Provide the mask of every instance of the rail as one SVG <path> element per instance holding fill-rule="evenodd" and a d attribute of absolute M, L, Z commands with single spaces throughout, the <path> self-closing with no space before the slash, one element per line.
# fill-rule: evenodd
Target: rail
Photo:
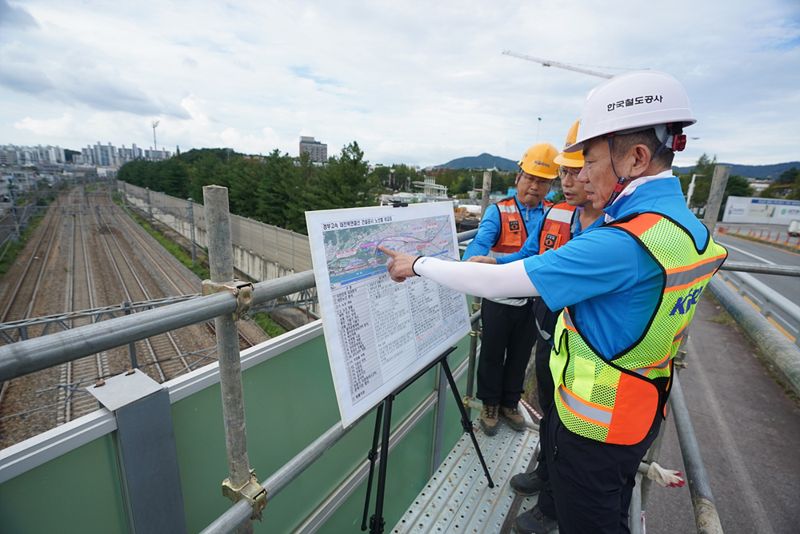
<path fill-rule="evenodd" d="M 723 278 L 735 286 L 739 295 L 748 297 L 757 307 L 760 313 L 767 318 L 771 318 L 783 328 L 794 340 L 795 345 L 800 346 L 800 307 L 775 290 L 771 288 L 751 275 L 744 272 L 724 273 Z M 786 273 L 793 277 L 798 275 Z M 763 273 L 763 270 L 752 271 Z M 800 272 L 800 268 L 795 268 L 796 271 Z"/>

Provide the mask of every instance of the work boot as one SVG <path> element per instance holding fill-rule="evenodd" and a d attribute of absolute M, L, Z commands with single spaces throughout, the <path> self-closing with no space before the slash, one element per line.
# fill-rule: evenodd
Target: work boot
<path fill-rule="evenodd" d="M 557 528 L 557 520 L 544 515 L 537 504 L 531 509 L 517 516 L 514 525 L 515 531 L 521 534 L 548 534 L 553 530 Z"/>
<path fill-rule="evenodd" d="M 497 431 L 498 422 L 498 405 L 490 405 L 484 404 L 481 413 L 479 420 L 480 425 L 486 435 L 491 436 L 495 435 Z"/>
<path fill-rule="evenodd" d="M 510 407 L 502 406 L 500 410 L 500 415 L 508 424 L 511 428 L 518 432 L 525 430 L 525 421 L 516 406 L 514 407 Z"/>
<path fill-rule="evenodd" d="M 530 473 L 521 473 L 513 476 L 510 481 L 511 488 L 519 495 L 532 495 L 541 491 L 546 482 L 542 480 L 535 471 Z"/>

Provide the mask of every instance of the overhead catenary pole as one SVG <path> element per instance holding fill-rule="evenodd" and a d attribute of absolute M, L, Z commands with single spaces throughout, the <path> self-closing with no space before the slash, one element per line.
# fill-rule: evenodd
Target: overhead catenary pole
<path fill-rule="evenodd" d="M 730 170 L 730 166 L 726 165 L 716 165 L 714 171 L 708 199 L 704 215 L 703 222 L 713 236 L 728 179 Z"/>

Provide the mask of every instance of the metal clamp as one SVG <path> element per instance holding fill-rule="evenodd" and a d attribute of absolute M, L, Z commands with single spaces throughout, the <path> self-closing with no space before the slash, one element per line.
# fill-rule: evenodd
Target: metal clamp
<path fill-rule="evenodd" d="M 237 299 L 237 307 L 233 314 L 234 320 L 239 320 L 250 308 L 252 303 L 254 287 L 251 282 L 235 280 L 231 282 L 214 282 L 210 280 L 203 280 L 202 285 L 202 295 L 208 295 L 225 291 L 231 292 Z"/>
<path fill-rule="evenodd" d="M 242 499 L 246 499 L 250 503 L 252 510 L 252 514 L 250 519 L 256 519 L 261 520 L 263 510 L 266 506 L 267 502 L 267 493 L 265 488 L 259 483 L 254 470 L 250 470 L 250 479 L 238 488 L 233 486 L 229 478 L 222 481 L 222 491 L 223 495 L 235 503 Z"/>

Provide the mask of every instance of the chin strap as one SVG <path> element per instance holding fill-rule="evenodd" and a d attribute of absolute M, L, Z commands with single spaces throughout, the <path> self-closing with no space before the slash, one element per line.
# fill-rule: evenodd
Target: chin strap
<path fill-rule="evenodd" d="M 625 177 L 619 176 L 615 168 L 613 153 L 613 139 L 614 135 L 612 133 L 606 137 L 608 145 L 611 164 L 613 173 L 617 178 L 617 182 L 613 191 L 603 208 L 604 209 L 610 206 L 618 197 L 623 190 L 626 182 L 629 178 Z"/>

